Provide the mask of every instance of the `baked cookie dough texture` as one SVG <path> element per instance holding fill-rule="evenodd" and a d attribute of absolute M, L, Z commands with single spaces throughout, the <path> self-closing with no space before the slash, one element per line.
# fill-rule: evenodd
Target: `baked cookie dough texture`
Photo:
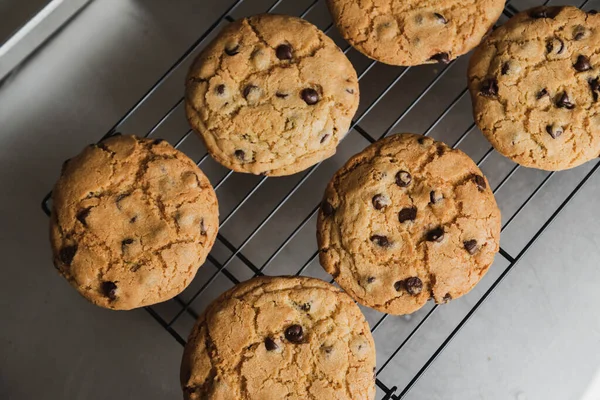
<path fill-rule="evenodd" d="M 185 289 L 205 260 L 216 238 L 218 226 L 218 208 L 216 196 L 208 180 L 193 161 L 164 141 L 138 138 L 133 136 L 116 136 L 88 147 L 80 154 L 64 164 L 62 173 L 52 193 L 53 205 L 50 227 L 54 263 L 59 272 L 87 299 L 102 307 L 124 310 L 150 305 L 170 299 Z"/>
<path fill-rule="evenodd" d="M 479 44 L 484 35 L 491 29 L 500 16 L 506 0 L 327 0 L 334 21 L 344 38 L 354 47 L 367 56 L 384 63 L 395 65 L 411 66 L 437 62 L 446 63 L 468 52 Z"/>
<path fill-rule="evenodd" d="M 328 283 L 316 279 L 303 277 L 261 277 L 240 284 L 222 295 L 210 305 L 198 321 L 185 348 L 181 370 L 181 380 L 185 400 L 209 399 L 214 400 L 246 399 L 251 400 L 311 399 L 370 400 L 375 399 L 375 348 L 369 327 L 358 307 L 349 296 Z"/>
<path fill-rule="evenodd" d="M 469 72 L 469 86 L 473 101 L 475 119 L 479 127 L 498 152 L 522 165 L 545 170 L 562 170 L 578 166 L 600 155 L 600 16 L 595 12 L 585 12 L 573 7 L 538 7 L 516 15 L 506 24 L 493 32 L 475 52 L 471 61 Z"/>
<path fill-rule="evenodd" d="M 294 17 L 279 15 L 258 15 L 237 21 L 227 26 L 199 56 L 189 71 L 186 87 L 186 113 L 191 126 L 199 133 L 212 157 L 226 167 L 235 171 L 274 176 L 289 175 L 303 170 L 333 155 L 339 142 L 346 134 L 359 103 L 358 78 L 352 64 L 330 38 L 309 22 Z"/>
<path fill-rule="evenodd" d="M 419 309 L 431 298 L 437 303 L 444 303 L 468 293 L 486 273 L 499 249 L 501 221 L 500 213 L 488 182 L 474 162 L 464 153 L 425 136 L 405 134 L 392 136 L 375 143 L 349 160 L 335 175 L 327 187 L 318 219 L 318 239 L 321 263 L 341 287 L 360 303 L 383 312 L 394 314 L 409 314 Z"/>

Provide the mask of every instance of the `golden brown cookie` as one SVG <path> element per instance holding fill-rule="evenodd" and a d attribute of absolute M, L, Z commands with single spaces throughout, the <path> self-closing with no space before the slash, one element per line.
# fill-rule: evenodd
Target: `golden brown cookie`
<path fill-rule="evenodd" d="M 469 51 L 479 44 L 486 32 L 490 30 L 501 14 L 506 0 L 327 0 L 334 21 L 343 36 L 354 47 L 369 57 L 387 64 L 409 66 L 438 62 L 447 63 Z"/>
<path fill-rule="evenodd" d="M 369 326 L 358 307 L 350 297 L 333 286 L 320 280 L 304 277 L 260 277 L 240 284 L 222 295 L 210 305 L 199 319 L 185 348 L 181 370 L 181 380 L 185 400 L 214 400 L 237 399 L 255 400 L 308 399 L 371 400 L 375 398 L 375 349 Z"/>
<path fill-rule="evenodd" d="M 340 140 L 345 136 L 358 106 L 359 92 L 357 75 L 351 63 L 331 39 L 309 22 L 291 16 L 275 15 L 258 15 L 235 22 L 224 29 L 218 36 L 199 56 L 189 72 L 186 87 L 186 111 L 190 124 L 201 136 L 214 159 L 234 171 L 275 176 L 288 175 L 301 171 L 333 155 Z"/>
<path fill-rule="evenodd" d="M 349 160 L 335 175 L 326 190 L 318 220 L 318 238 L 321 263 L 341 287 L 362 304 L 390 314 L 408 314 L 420 309 L 431 297 L 437 303 L 444 303 L 468 293 L 486 273 L 499 249 L 501 218 L 494 196 L 482 172 L 466 154 L 425 136 L 405 134 L 388 137 L 375 143 Z"/>
<path fill-rule="evenodd" d="M 600 15 L 585 12 L 573 7 L 541 7 L 517 14 L 505 25 L 493 32 L 474 53 L 469 70 L 469 86 L 473 102 L 475 119 L 479 127 L 498 152 L 524 166 L 548 170 L 562 170 L 578 166 L 599 156 L 600 149 Z"/>
<path fill-rule="evenodd" d="M 170 299 L 184 290 L 194 277 L 198 269 L 204 262 L 216 238 L 219 223 L 217 197 L 207 178 L 192 160 L 163 140 L 140 139 L 134 136 L 115 136 L 88 147 L 76 157 L 64 163 L 61 176 L 52 193 L 53 207 L 50 228 L 54 263 L 59 272 L 87 299 L 102 307 L 124 310 L 150 305 Z"/>

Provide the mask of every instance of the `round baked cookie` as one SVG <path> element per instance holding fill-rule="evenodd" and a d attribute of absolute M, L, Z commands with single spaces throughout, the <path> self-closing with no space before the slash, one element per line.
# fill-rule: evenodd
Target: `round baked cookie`
<path fill-rule="evenodd" d="M 86 298 L 97 305 L 112 309 L 127 310 L 168 300 L 183 291 L 194 277 L 198 269 L 204 262 L 216 238 L 219 223 L 217 197 L 207 178 L 192 160 L 163 140 L 140 139 L 134 136 L 115 136 L 84 149 L 78 156 L 65 162 L 61 176 L 55 186 L 52 195 L 53 205 L 50 228 L 54 263 L 59 272 Z"/>
<path fill-rule="evenodd" d="M 239 284 L 216 299 L 200 317 L 190 336 L 184 352 L 181 370 L 181 380 L 185 400 L 224 399 L 268 400 L 297 399 L 371 400 L 375 398 L 375 346 L 369 327 L 359 308 L 349 296 L 328 283 L 308 277 L 261 277 Z"/>
<path fill-rule="evenodd" d="M 394 65 L 411 66 L 437 62 L 446 63 L 468 52 L 479 44 L 484 35 L 489 31 L 500 16 L 506 0 L 327 0 L 334 21 L 342 35 L 352 46 L 367 56 L 381 62 Z"/>
<path fill-rule="evenodd" d="M 227 26 L 199 56 L 189 71 L 186 87 L 186 113 L 191 126 L 199 133 L 212 157 L 226 167 L 235 171 L 274 176 L 289 175 L 303 170 L 333 155 L 339 142 L 346 134 L 359 103 L 358 78 L 352 64 L 330 38 L 309 22 L 291 16 L 275 15 L 260 15 L 239 20 Z"/>
<path fill-rule="evenodd" d="M 600 16 L 593 12 L 587 13 L 574 7 L 541 7 L 517 14 L 509 22 L 492 33 L 476 51 L 471 60 L 469 72 L 469 84 L 476 123 L 498 152 L 522 165 L 546 170 L 562 170 L 578 166 L 600 155 L 600 65 Z"/>
<path fill-rule="evenodd" d="M 405 134 L 388 137 L 375 143 L 349 160 L 334 176 L 326 190 L 318 219 L 318 239 L 321 264 L 335 279 L 340 286 L 359 302 L 380 311 L 398 315 L 411 313 L 419 309 L 432 297 L 436 303 L 444 303 L 468 293 L 486 273 L 499 249 L 501 218 L 494 196 L 485 177 L 472 160 L 465 154 L 431 138 L 417 135 Z"/>

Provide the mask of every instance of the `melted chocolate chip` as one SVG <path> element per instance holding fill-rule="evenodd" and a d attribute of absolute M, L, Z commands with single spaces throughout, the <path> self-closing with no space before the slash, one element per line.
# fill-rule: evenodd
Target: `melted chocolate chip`
<path fill-rule="evenodd" d="M 76 216 L 77 220 L 81 222 L 84 226 L 87 226 L 86 220 L 89 215 L 92 208 L 93 207 L 88 207 L 80 211 Z"/>
<path fill-rule="evenodd" d="M 394 287 L 396 291 L 401 291 L 404 286 L 404 281 L 398 281 L 394 283 Z"/>
<path fill-rule="evenodd" d="M 541 90 L 536 94 L 536 99 L 539 100 L 548 95 L 549 95 L 549 93 L 547 89 L 545 88 Z"/>
<path fill-rule="evenodd" d="M 258 87 L 254 85 L 250 84 L 251 85 L 248 85 L 244 88 L 243 95 L 245 99 L 248 99 L 248 96 L 253 92 L 259 89 L 258 88 Z"/>
<path fill-rule="evenodd" d="M 239 150 L 239 149 L 234 152 L 235 157 L 242 161 L 246 160 L 245 159 L 245 152 L 243 150 Z"/>
<path fill-rule="evenodd" d="M 325 134 L 325 136 L 324 134 L 320 140 L 321 145 L 323 143 L 328 139 L 330 135 L 329 134 Z"/>
<path fill-rule="evenodd" d="M 291 46 L 287 44 L 283 44 L 279 46 L 278 46 L 276 50 L 276 55 L 278 59 L 283 60 L 291 60 L 293 57 L 293 51 Z"/>
<path fill-rule="evenodd" d="M 111 300 L 115 300 L 116 299 L 116 295 L 117 285 L 113 282 L 108 281 L 102 283 L 102 290 L 103 294 Z"/>
<path fill-rule="evenodd" d="M 225 91 L 226 88 L 224 84 L 221 84 L 216 87 L 216 91 L 218 95 L 222 95 L 226 92 Z"/>
<path fill-rule="evenodd" d="M 430 203 L 432 204 L 436 204 L 442 200 L 443 200 L 443 194 L 441 193 L 436 193 L 435 191 L 431 191 L 430 194 Z"/>
<path fill-rule="evenodd" d="M 417 213 L 417 208 L 415 207 L 409 207 L 411 208 L 406 208 L 402 209 L 399 213 L 399 222 L 402 223 L 409 221 L 413 221 L 416 219 Z"/>
<path fill-rule="evenodd" d="M 562 11 L 562 7 L 550 7 L 543 6 L 532 9 L 529 13 L 529 17 L 536 19 L 547 18 L 554 18 Z"/>
<path fill-rule="evenodd" d="M 438 21 L 444 24 L 447 24 L 448 22 L 446 18 L 441 14 L 437 13 L 434 13 L 434 15 Z"/>
<path fill-rule="evenodd" d="M 131 223 L 135 223 L 137 220 L 137 216 L 133 216 L 130 220 L 129 222 Z"/>
<path fill-rule="evenodd" d="M 450 302 L 452 300 L 452 296 L 448 293 L 443 297 L 442 302 L 442 304 L 446 304 Z"/>
<path fill-rule="evenodd" d="M 375 282 L 376 280 L 376 278 L 374 277 L 368 277 L 367 279 L 367 283 L 371 284 Z"/>
<path fill-rule="evenodd" d="M 565 46 L 563 40 L 557 37 L 548 40 L 546 46 L 547 53 L 550 54 L 554 52 L 555 54 L 559 55 L 563 53 Z"/>
<path fill-rule="evenodd" d="M 572 103 L 569 98 L 568 94 L 564 91 L 563 93 L 558 99 L 555 105 L 559 108 L 565 108 L 571 110 L 575 108 L 575 104 Z"/>
<path fill-rule="evenodd" d="M 483 192 L 487 187 L 486 181 L 485 180 L 483 176 L 479 175 L 473 174 L 471 178 L 475 183 L 477 186 L 479 190 Z"/>
<path fill-rule="evenodd" d="M 409 278 L 404 281 L 404 285 L 408 293 L 412 295 L 417 295 L 421 293 L 423 289 L 423 283 L 421 279 L 417 277 L 413 277 Z"/>
<path fill-rule="evenodd" d="M 335 210 L 334 208 L 328 201 L 324 200 L 321 204 L 321 209 L 323 213 L 324 216 L 330 216 L 334 214 Z"/>
<path fill-rule="evenodd" d="M 422 136 L 417 139 L 418 143 L 422 145 L 425 144 L 426 139 L 424 138 L 426 137 Z"/>
<path fill-rule="evenodd" d="M 204 218 L 202 218 L 200 222 L 200 232 L 201 236 L 206 236 L 207 233 L 205 225 Z"/>
<path fill-rule="evenodd" d="M 276 97 L 285 99 L 286 98 L 289 96 L 288 94 L 280 92 L 277 92 L 276 95 Z"/>
<path fill-rule="evenodd" d="M 304 339 L 303 328 L 299 325 L 290 325 L 285 331 L 285 335 L 286 339 L 292 343 L 298 344 L 302 343 Z"/>
<path fill-rule="evenodd" d="M 278 349 L 279 347 L 273 339 L 269 337 L 267 337 L 264 342 L 266 350 L 269 351 L 274 351 Z"/>
<path fill-rule="evenodd" d="M 593 101 L 598 101 L 599 94 L 600 90 L 600 78 L 595 78 L 597 79 L 591 79 L 588 81 L 591 89 L 592 91 Z"/>
<path fill-rule="evenodd" d="M 386 236 L 376 235 L 370 236 L 370 240 L 375 244 L 380 247 L 388 247 L 392 244 Z"/>
<path fill-rule="evenodd" d="M 510 69 L 510 64 L 507 62 L 505 62 L 502 67 L 501 74 L 503 75 L 507 75 Z"/>
<path fill-rule="evenodd" d="M 309 105 L 313 105 L 319 102 L 319 95 L 317 91 L 311 88 L 307 88 L 302 91 L 301 94 L 302 99 Z"/>
<path fill-rule="evenodd" d="M 554 139 L 556 139 L 561 136 L 564 132 L 564 131 L 563 127 L 556 125 L 548 125 L 546 128 L 547 133 Z"/>
<path fill-rule="evenodd" d="M 410 185 L 412 181 L 412 177 L 410 173 L 402 170 L 403 171 L 399 171 L 396 175 L 396 184 L 401 187 L 407 187 Z"/>
<path fill-rule="evenodd" d="M 354 94 L 355 93 L 354 89 L 350 88 L 348 88 L 347 87 L 346 92 L 350 94 Z"/>
<path fill-rule="evenodd" d="M 484 81 L 481 87 L 480 93 L 484 96 L 489 97 L 497 96 L 499 91 L 498 83 L 496 79 L 492 78 L 485 81 Z"/>
<path fill-rule="evenodd" d="M 474 255 L 478 250 L 477 241 L 473 239 L 473 240 L 464 241 L 463 243 L 464 247 L 469 254 Z"/>
<path fill-rule="evenodd" d="M 578 41 L 584 38 L 585 36 L 586 31 L 584 27 L 582 26 L 576 26 L 573 32 L 573 39 L 577 41 Z"/>
<path fill-rule="evenodd" d="M 598 14 L 598 11 L 594 9 L 590 10 L 586 13 L 589 15 L 594 15 Z"/>
<path fill-rule="evenodd" d="M 60 250 L 59 255 L 60 261 L 64 264 L 68 266 L 70 266 L 78 249 L 78 245 L 71 245 L 73 246 L 68 246 L 64 247 Z"/>
<path fill-rule="evenodd" d="M 122 240 L 122 245 L 129 245 L 133 243 L 134 241 L 134 239 L 129 238 Z"/>
<path fill-rule="evenodd" d="M 385 208 L 389 205 L 390 201 L 387 197 L 381 194 L 377 194 L 372 198 L 372 202 L 373 206 L 376 210 L 381 210 Z"/>
<path fill-rule="evenodd" d="M 573 66 L 578 72 L 584 72 L 589 70 L 592 68 L 590 63 L 590 59 L 587 57 L 583 55 L 579 55 L 576 62 Z"/>
<path fill-rule="evenodd" d="M 442 64 L 449 64 L 451 60 L 450 61 L 450 57 L 448 53 L 447 53 L 444 52 L 433 55 L 430 59 L 430 60 L 435 61 Z"/>
<path fill-rule="evenodd" d="M 225 53 L 230 56 L 233 56 L 239 54 L 239 44 L 235 44 L 237 45 L 232 45 L 225 48 Z"/>
<path fill-rule="evenodd" d="M 428 232 L 426 236 L 427 241 L 434 242 L 440 242 L 443 240 L 444 236 L 444 232 L 443 228 L 439 227 Z"/>

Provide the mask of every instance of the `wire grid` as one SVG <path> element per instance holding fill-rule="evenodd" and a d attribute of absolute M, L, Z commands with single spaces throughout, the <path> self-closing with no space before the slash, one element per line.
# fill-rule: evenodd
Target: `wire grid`
<path fill-rule="evenodd" d="M 266 177 L 245 179 L 253 184 L 221 219 L 218 241 L 206 262 L 215 268 L 201 267 L 195 280 L 186 291 L 169 302 L 145 308 L 182 346 L 192 324 L 198 316 L 198 303 L 206 304 L 220 293 L 218 282 L 228 279 L 225 289 L 253 276 L 263 275 L 269 266 L 271 271 L 277 258 L 286 253 L 304 233 L 309 222 L 314 222 L 320 205 L 316 199 L 311 210 L 285 237 L 259 266 L 243 253 L 255 238 L 271 228 L 269 224 L 280 217 L 289 202 L 310 188 L 315 171 L 322 171 L 322 162 L 291 179 L 289 190 L 281 192 L 278 200 L 263 219 L 246 235 L 241 237 L 237 245 L 227 237 L 224 228 L 248 207 L 274 179 Z M 391 364 L 398 364 L 397 357 L 415 338 L 438 311 L 438 304 L 427 306 L 413 317 L 392 317 L 363 307 L 379 348 L 381 342 L 376 335 L 387 324 L 402 322 L 407 324 L 401 341 L 386 351 L 382 361 L 378 348 L 377 387 L 378 399 L 403 399 L 446 347 L 546 229 L 600 167 L 597 160 L 577 175 L 577 179 L 560 203 L 555 204 L 523 244 L 511 252 L 501 245 L 500 256 L 507 265 L 495 275 L 474 304 L 465 304 L 464 312 L 438 346 L 424 357 L 417 370 L 408 377 L 402 386 L 396 373 L 386 373 Z M 393 69 L 397 73 L 386 81 L 366 107 L 362 105 L 351 125 L 349 136 L 354 145 L 353 153 L 394 131 L 419 110 L 422 101 L 430 105 L 429 99 L 444 79 L 449 80 L 453 70 L 465 71 L 456 59 L 447 65 Z M 105 137 L 115 134 L 157 97 L 161 97 L 162 86 L 176 75 L 187 72 L 185 66 L 209 41 L 223 25 L 236 20 L 235 16 L 243 6 L 272 0 L 237 0 L 226 10 L 159 80 L 115 125 Z M 510 187 L 517 179 L 517 175 L 525 169 L 500 157 L 488 143 L 484 141 L 470 115 L 469 124 L 454 141 L 453 148 L 473 149 L 465 143 L 478 139 L 477 165 L 483 168 L 501 159 L 508 167 L 495 182 L 494 195 L 506 191 L 505 197 L 513 197 Z M 415 70 L 421 75 L 429 71 L 434 76 L 424 87 L 419 89 L 400 114 L 387 127 L 381 128 L 375 123 L 368 121 L 369 117 L 387 97 L 397 92 L 401 82 L 405 82 Z M 335 37 L 336 33 L 324 7 L 324 0 L 277 0 L 266 8 L 248 10 L 244 13 L 273 12 L 284 13 L 303 3 L 303 8 L 297 15 L 306 19 L 328 18 L 323 31 Z M 527 195 L 512 205 L 512 213 L 502 226 L 503 234 L 520 219 L 547 187 L 567 173 L 540 173 L 539 180 L 534 186 L 529 185 Z M 425 135 L 435 134 L 465 102 L 470 106 L 465 85 L 461 82 L 462 88 L 423 131 Z M 177 119 L 182 119 L 181 110 L 184 100 L 179 93 L 178 99 L 147 132 L 146 137 L 159 133 Z M 378 64 L 359 54 L 339 38 L 334 37 L 354 63 L 359 65 L 359 80 L 363 81 Z M 303 255 L 304 263 L 294 271 L 296 275 L 315 275 L 323 277 L 311 269 L 319 254 L 314 243 Z M 534 4 L 526 0 L 507 0 L 503 15 L 503 20 Z M 235 176 L 232 171 L 223 171 L 214 186 L 220 197 Z M 185 147 L 191 141 L 199 142 L 188 128 L 184 135 L 169 141 L 177 148 Z M 204 149 L 197 165 L 210 168 L 212 161 Z M 50 215 L 51 193 L 42 202 L 43 211 Z M 590 0 L 570 2 L 588 10 Z M 179 321 L 188 318 L 188 323 L 179 328 Z M 347 157 L 342 155 L 337 163 L 343 163 Z M 386 114 L 398 114 L 388 108 Z M 440 139 L 448 139 L 443 133 Z M 307 231 L 315 229 L 310 225 Z"/>

